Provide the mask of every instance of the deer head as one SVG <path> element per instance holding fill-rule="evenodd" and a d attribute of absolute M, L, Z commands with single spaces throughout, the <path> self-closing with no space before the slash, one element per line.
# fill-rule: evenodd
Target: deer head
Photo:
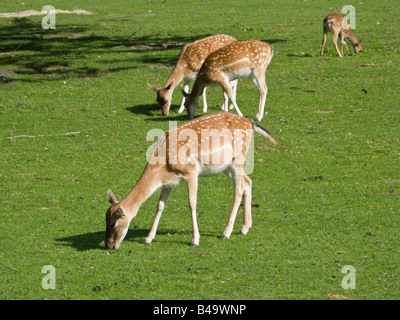
<path fill-rule="evenodd" d="M 130 221 L 127 219 L 125 214 L 120 206 L 115 196 L 110 189 L 108 191 L 108 199 L 111 204 L 106 213 L 106 233 L 105 244 L 106 248 L 111 249 L 118 249 L 128 230 Z"/>
<path fill-rule="evenodd" d="M 183 95 L 185 99 L 184 105 L 187 110 L 188 114 L 188 119 L 191 120 L 194 118 L 196 111 L 198 107 L 198 100 L 197 98 L 193 99 L 190 94 L 186 93 L 185 91 L 181 90 Z"/>
<path fill-rule="evenodd" d="M 362 44 L 361 43 L 361 38 L 357 43 L 353 45 L 353 47 L 356 53 L 358 53 L 362 52 L 363 48 Z"/>
<path fill-rule="evenodd" d="M 162 110 L 162 114 L 165 116 L 169 114 L 169 112 L 173 90 L 171 90 L 173 86 L 174 82 L 174 80 L 166 86 L 161 88 L 158 88 L 149 84 L 148 85 L 151 89 L 157 93 L 157 97 L 156 100 L 159 105 L 160 105 Z"/>

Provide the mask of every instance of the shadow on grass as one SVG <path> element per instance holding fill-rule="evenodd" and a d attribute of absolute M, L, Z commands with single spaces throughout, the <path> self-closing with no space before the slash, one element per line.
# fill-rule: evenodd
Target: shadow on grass
<path fill-rule="evenodd" d="M 105 248 L 104 242 L 105 238 L 105 231 L 97 231 L 99 232 L 94 232 L 82 234 L 59 238 L 56 239 L 57 242 L 64 246 L 75 248 L 78 251 L 85 251 L 99 249 L 110 250 Z M 122 246 L 125 242 L 144 243 L 145 237 L 149 234 L 150 229 L 129 229 L 129 230 L 122 244 Z M 162 230 L 157 231 L 156 239 L 161 236 L 185 234 L 190 235 L 189 240 L 192 234 L 191 231 Z M 175 240 L 181 243 L 190 245 L 190 241 L 181 241 Z M 207 236 L 206 233 L 202 235 Z M 207 235 L 212 237 L 213 235 Z"/>
<path fill-rule="evenodd" d="M 268 39 L 262 40 L 260 40 L 268 43 L 271 44 L 282 42 L 286 42 L 289 41 L 285 39 L 273 38 L 272 39 Z"/>
<path fill-rule="evenodd" d="M 0 23 L 0 65 L 12 65 L 15 73 L 24 75 L 33 76 L 48 75 L 40 80 L 56 80 L 67 77 L 79 77 L 102 76 L 111 72 L 117 72 L 123 69 L 135 69 L 139 63 L 163 65 L 176 63 L 177 55 L 166 55 L 162 58 L 143 53 L 139 58 L 126 53 L 133 52 L 144 52 L 165 51 L 180 48 L 196 39 L 208 36 L 209 34 L 198 35 L 187 37 L 175 37 L 139 36 L 113 35 L 96 34 L 96 30 L 102 30 L 96 23 L 88 24 L 69 24 L 63 25 L 57 24 L 57 30 L 44 30 L 36 18 L 15 18 L 6 20 L 8 24 Z M 129 67 L 113 68 L 115 62 L 109 59 L 100 60 L 99 56 L 111 53 L 122 54 L 117 61 L 129 63 Z"/>
<path fill-rule="evenodd" d="M 142 104 L 134 106 L 125 108 L 125 110 L 126 110 L 134 114 L 140 114 L 144 115 L 153 116 L 155 112 L 161 114 L 161 107 L 160 107 L 156 104 Z"/>
<path fill-rule="evenodd" d="M 177 112 L 180 106 L 171 106 L 170 112 L 168 116 L 162 116 L 161 109 L 157 104 L 143 104 L 125 108 L 124 109 L 134 114 L 140 114 L 150 116 L 146 121 L 154 121 L 158 122 L 167 121 L 188 121 L 187 112 L 185 111 L 179 115 Z"/>
<path fill-rule="evenodd" d="M 105 249 L 104 243 L 105 237 L 105 230 L 103 231 L 94 232 L 88 233 L 75 235 L 67 237 L 59 238 L 55 239 L 59 242 L 63 244 L 61 245 L 72 247 L 79 251 L 85 251 L 95 249 Z M 141 241 L 139 240 L 146 237 L 149 231 L 144 229 L 137 229 L 133 230 L 129 230 L 125 238 L 125 240 L 133 239 L 137 239 L 136 243 Z"/>
<path fill-rule="evenodd" d="M 309 53 L 289 53 L 286 55 L 290 57 L 305 58 L 310 58 L 314 57 L 314 55 Z"/>
<path fill-rule="evenodd" d="M 167 54 L 163 56 L 151 54 L 155 51 L 164 51 L 180 49 L 185 45 L 194 41 L 212 35 L 210 34 L 201 34 L 186 36 L 163 37 L 147 35 L 143 36 L 112 34 L 99 34 L 97 30 L 102 30 L 101 26 L 91 20 L 85 24 L 57 24 L 57 30 L 47 30 L 43 29 L 37 17 L 21 18 L 6 19 L 4 23 L 0 23 L 0 65 L 11 65 L 15 73 L 29 76 L 21 78 L 21 81 L 34 81 L 34 76 L 41 76 L 38 81 L 63 79 L 67 77 L 95 77 L 122 70 L 138 68 L 138 64 L 162 66 L 175 65 L 178 55 Z M 114 59 L 99 59 L 99 56 L 111 54 L 118 54 L 118 63 L 125 63 L 125 67 L 115 67 Z M 288 41 L 283 39 L 266 39 L 265 42 L 274 43 Z M 141 55 L 132 55 L 131 52 L 141 52 Z"/>

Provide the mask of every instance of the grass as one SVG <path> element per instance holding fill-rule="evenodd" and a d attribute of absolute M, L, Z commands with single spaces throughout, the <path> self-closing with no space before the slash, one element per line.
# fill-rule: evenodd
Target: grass
<path fill-rule="evenodd" d="M 0 299 L 384 299 L 399 299 L 400 146 L 399 139 L 399 40 L 395 27 L 400 9 L 398 1 L 379 2 L 367 0 L 355 3 L 357 23 L 356 35 L 363 40 L 364 53 L 339 59 L 328 37 L 324 57 L 319 56 L 322 34 L 322 20 L 329 12 L 340 12 L 344 1 L 284 2 L 236 1 L 234 6 L 222 1 L 152 1 L 123 2 L 55 1 L 52 6 L 65 10 L 82 9 L 96 13 L 92 15 L 57 14 L 57 30 L 42 30 L 40 16 L 0 20 L 0 62 L 0 148 L 0 202 L 3 208 L 0 218 Z M 159 191 L 143 204 L 119 250 L 104 250 L 105 212 L 108 206 L 106 192 L 110 187 L 121 200 L 133 186 L 145 166 L 145 153 L 153 141 L 146 141 L 146 133 L 153 128 L 168 129 L 170 120 L 185 123 L 186 115 L 176 113 L 181 97 L 179 90 L 174 93 L 172 111 L 168 117 L 163 117 L 155 102 L 155 94 L 145 84 L 162 85 L 167 78 L 183 44 L 216 33 L 227 33 L 241 40 L 260 39 L 273 44 L 275 55 L 266 73 L 268 92 L 265 116 L 261 124 L 273 133 L 279 144 L 274 148 L 258 135 L 255 140 L 255 168 L 250 177 L 253 181 L 253 226 L 247 236 L 238 235 L 243 218 L 240 210 L 231 239 L 220 240 L 232 205 L 232 183 L 223 175 L 199 180 L 198 219 L 201 237 L 199 247 L 191 248 L 191 226 L 186 187 L 182 184 L 174 190 L 161 220 L 156 238 L 150 246 L 142 243 L 152 224 Z M 255 118 L 258 90 L 247 80 L 239 80 L 238 104 L 245 116 Z M 24 3 L 8 2 L 2 5 L 2 12 L 41 10 L 41 0 Z M 50 264 L 56 269 L 56 290 L 43 290 L 41 268 Z M 352 265 L 356 270 L 356 289 L 342 289 L 344 265 Z M 221 90 L 216 88 L 208 90 L 209 112 L 216 112 L 221 101 Z"/>

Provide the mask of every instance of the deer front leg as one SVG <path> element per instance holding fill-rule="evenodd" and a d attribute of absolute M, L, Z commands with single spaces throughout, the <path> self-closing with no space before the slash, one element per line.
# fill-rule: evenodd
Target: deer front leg
<path fill-rule="evenodd" d="M 344 43 L 343 36 L 341 36 L 341 54 L 343 57 L 343 45 Z"/>
<path fill-rule="evenodd" d="M 348 55 L 350 55 L 350 52 L 347 46 L 347 44 L 345 40 L 344 32 L 341 32 L 341 53 L 343 57 L 343 45 L 345 46 L 347 51 Z"/>
<path fill-rule="evenodd" d="M 158 225 L 163 211 L 165 207 L 165 205 L 168 199 L 172 189 L 171 187 L 163 187 L 159 200 L 157 208 L 156 216 L 151 229 L 148 235 L 145 239 L 145 244 L 146 242 L 148 244 L 152 242 L 155 237 Z"/>
<path fill-rule="evenodd" d="M 343 44 L 345 45 L 348 55 L 351 56 L 350 50 L 349 49 L 345 40 L 343 40 Z"/>
<path fill-rule="evenodd" d="M 235 97 L 230 86 L 229 81 L 221 81 L 220 84 L 221 85 L 223 89 L 225 94 L 227 95 L 229 99 L 232 103 L 236 111 L 239 116 L 243 116 L 237 105 Z"/>
<path fill-rule="evenodd" d="M 207 106 L 206 95 L 206 89 L 205 87 L 202 94 L 203 100 L 203 112 L 205 113 L 207 112 L 208 104 Z"/>
<path fill-rule="evenodd" d="M 246 175 L 243 175 L 244 181 L 244 190 L 243 195 L 244 201 L 244 224 L 241 229 L 241 234 L 246 235 L 251 227 L 252 226 L 251 205 L 251 200 L 252 196 L 251 194 L 252 182 L 250 178 Z"/>
<path fill-rule="evenodd" d="M 337 52 L 340 57 L 344 57 L 343 56 L 340 52 L 337 44 L 338 34 L 339 33 L 334 33 L 333 36 L 333 40 L 332 38 L 333 45 L 334 45 Z"/>
<path fill-rule="evenodd" d="M 221 107 L 221 110 L 226 112 L 228 111 L 229 99 L 226 93 L 225 92 L 224 90 L 223 93 L 223 101 L 224 101 Z"/>
<path fill-rule="evenodd" d="M 189 206 L 191 213 L 192 219 L 193 235 L 191 245 L 194 246 L 198 246 L 199 244 L 199 240 L 200 236 L 197 223 L 197 216 L 196 212 L 197 200 L 197 192 L 198 186 L 197 175 L 193 175 L 189 177 L 186 179 L 188 190 Z"/>
<path fill-rule="evenodd" d="M 223 90 L 223 96 L 224 102 L 221 107 L 221 110 L 226 111 L 228 111 L 228 105 L 229 107 L 229 109 L 233 109 L 234 107 L 232 103 L 229 105 L 229 98 L 227 94 Z M 236 100 L 237 84 L 238 80 L 237 79 L 230 82 L 231 88 L 233 94 L 234 100 Z"/>
<path fill-rule="evenodd" d="M 183 90 L 187 93 L 189 92 L 189 89 L 191 81 L 189 78 L 185 78 L 187 79 L 184 79 L 184 86 Z M 179 107 L 178 113 L 182 113 L 185 109 L 185 105 L 184 104 L 185 100 L 185 96 L 183 96 L 183 97 L 180 108 Z"/>

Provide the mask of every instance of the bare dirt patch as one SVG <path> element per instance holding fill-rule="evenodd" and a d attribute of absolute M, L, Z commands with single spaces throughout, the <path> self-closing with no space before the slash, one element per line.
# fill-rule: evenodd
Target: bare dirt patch
<path fill-rule="evenodd" d="M 45 11 L 25 10 L 25 11 L 9 13 L 0 13 L 0 18 L 19 18 L 32 16 L 43 15 L 49 14 L 47 13 L 49 12 Z M 89 15 L 94 13 L 90 12 L 89 12 L 85 10 L 81 10 L 79 9 L 71 11 L 66 10 L 62 10 L 56 9 L 58 10 L 54 10 L 56 14 L 62 13 L 65 14 L 80 14 Z"/>
<path fill-rule="evenodd" d="M 0 84 L 14 84 L 16 83 L 12 78 L 18 75 L 14 72 L 10 70 L 6 69 L 0 69 Z"/>

